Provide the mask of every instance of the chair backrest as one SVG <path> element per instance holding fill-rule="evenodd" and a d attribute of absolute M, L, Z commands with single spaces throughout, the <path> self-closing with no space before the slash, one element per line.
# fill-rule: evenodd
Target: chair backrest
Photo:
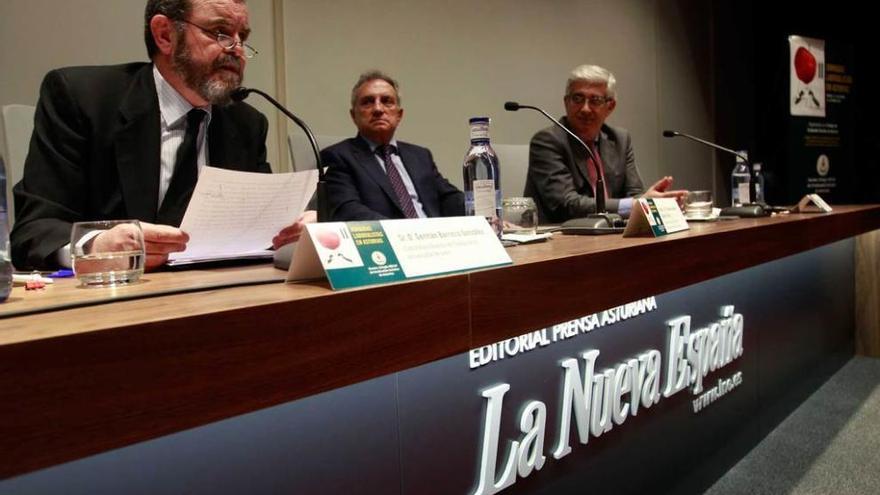
<path fill-rule="evenodd" d="M 524 191 L 526 180 L 529 158 L 529 145 L 497 144 L 493 143 L 492 148 L 494 149 L 499 160 L 499 169 L 501 180 L 502 195 L 505 197 L 517 197 L 522 196 Z"/>
<path fill-rule="evenodd" d="M 4 140 L 4 148 L 2 152 L 5 159 L 6 173 L 6 188 L 7 210 L 9 214 L 10 229 L 14 221 L 14 207 L 12 195 L 12 187 L 22 178 L 25 159 L 27 155 L 31 136 L 33 130 L 35 107 L 28 105 L 13 104 L 2 106 L 2 129 Z"/>
<path fill-rule="evenodd" d="M 307 137 L 301 133 L 297 133 L 288 135 L 288 150 L 293 166 L 293 170 L 298 171 L 313 169 L 316 167 L 316 163 L 313 151 Z M 347 138 L 342 136 L 322 135 L 316 135 L 316 140 L 320 150 L 330 146 Z"/>

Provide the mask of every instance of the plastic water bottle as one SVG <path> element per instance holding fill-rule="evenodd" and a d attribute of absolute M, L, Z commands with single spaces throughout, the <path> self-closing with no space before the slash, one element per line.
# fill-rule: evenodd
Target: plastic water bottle
<path fill-rule="evenodd" d="M 736 156 L 736 164 L 731 174 L 731 200 L 732 206 L 739 206 L 750 203 L 750 172 L 743 157 Z M 737 152 L 747 157 L 747 151 L 739 151 Z"/>
<path fill-rule="evenodd" d="M 755 196 L 754 201 L 755 203 L 766 204 L 765 193 L 765 180 L 764 176 L 762 172 L 762 165 L 760 162 L 753 164 L 753 170 L 754 172 L 753 177 L 756 183 L 755 186 Z"/>
<path fill-rule="evenodd" d="M 465 202 L 465 215 L 480 215 L 486 217 L 498 236 L 502 233 L 501 211 L 502 203 L 498 158 L 490 144 L 489 131 L 490 119 L 486 117 L 474 117 L 469 120 L 471 145 L 464 159 L 463 167 Z"/>
<path fill-rule="evenodd" d="M 8 223 L 7 201 L 6 194 L 6 177 L 5 166 L 1 156 L 0 159 L 0 302 L 6 301 L 12 289 L 12 274 L 13 270 L 11 262 Z"/>

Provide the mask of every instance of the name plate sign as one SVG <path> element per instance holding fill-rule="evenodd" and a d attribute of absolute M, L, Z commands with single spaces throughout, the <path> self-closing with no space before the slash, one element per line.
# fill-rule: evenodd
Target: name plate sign
<path fill-rule="evenodd" d="M 333 289 L 341 289 L 386 283 L 511 264 L 511 260 L 485 218 L 481 216 L 441 218 L 321 223 L 309 224 L 295 249 L 287 277 L 287 282 L 327 277 Z"/>
<path fill-rule="evenodd" d="M 634 203 L 623 237 L 650 236 L 658 237 L 689 229 L 687 222 L 676 200 L 672 198 L 638 198 Z"/>
<path fill-rule="evenodd" d="M 805 195 L 791 210 L 791 212 L 800 213 L 820 212 L 829 213 L 833 211 L 832 207 L 822 198 L 817 194 L 814 193 Z"/>

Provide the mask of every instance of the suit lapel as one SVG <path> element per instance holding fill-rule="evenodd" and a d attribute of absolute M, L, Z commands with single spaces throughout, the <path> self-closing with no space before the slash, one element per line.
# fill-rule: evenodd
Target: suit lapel
<path fill-rule="evenodd" d="M 379 185 L 386 195 L 391 203 L 403 214 L 403 210 L 391 186 L 386 173 L 379 164 L 377 160 L 377 155 L 370 151 L 369 146 L 359 137 L 352 138 L 356 141 L 354 148 L 357 161 L 360 167 L 365 170 L 370 178 Z"/>
<path fill-rule="evenodd" d="M 588 155 L 581 144 L 575 139 L 560 129 L 563 134 L 563 137 L 567 140 L 568 146 L 572 153 L 574 163 L 576 170 L 581 176 L 580 184 L 589 184 L 589 174 L 586 167 Z M 567 117 L 561 117 L 561 123 L 571 131 Z M 592 195 L 592 187 L 586 187 L 587 191 Z"/>
<path fill-rule="evenodd" d="M 600 132 L 599 146 L 598 148 L 602 158 L 606 187 L 609 197 L 612 197 L 612 191 L 618 190 L 618 185 L 616 182 L 616 175 L 615 170 L 609 169 L 608 164 L 614 164 L 621 163 L 616 145 L 608 139 L 608 135 L 603 128 Z"/>
<path fill-rule="evenodd" d="M 119 177 L 126 209 L 129 217 L 154 222 L 157 214 L 160 164 L 160 114 L 158 106 L 158 98 L 152 72 L 152 65 L 148 64 L 136 73 L 129 90 L 120 107 L 120 129 L 117 134 L 115 149 Z"/>

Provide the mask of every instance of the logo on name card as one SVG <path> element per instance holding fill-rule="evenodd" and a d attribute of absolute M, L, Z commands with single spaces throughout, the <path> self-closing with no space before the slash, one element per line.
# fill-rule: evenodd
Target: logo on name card
<path fill-rule="evenodd" d="M 348 228 L 344 224 L 328 228 L 319 229 L 315 236 L 315 246 L 320 258 L 327 267 L 336 268 L 358 267 L 363 266 L 363 262 L 359 254 Z"/>
<path fill-rule="evenodd" d="M 380 251 L 372 251 L 371 258 L 374 264 L 381 266 L 387 264 L 387 257 Z"/>

